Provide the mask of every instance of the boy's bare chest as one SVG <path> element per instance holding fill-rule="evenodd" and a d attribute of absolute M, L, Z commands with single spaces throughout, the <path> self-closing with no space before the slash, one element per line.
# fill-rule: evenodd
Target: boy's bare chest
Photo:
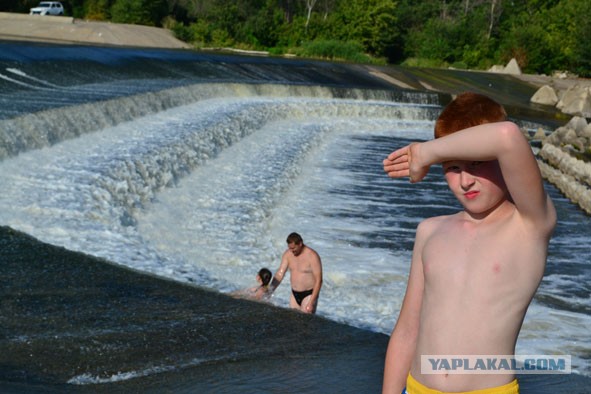
<path fill-rule="evenodd" d="M 428 239 L 422 251 L 422 258 L 424 270 L 426 276 L 434 274 L 440 277 L 470 275 L 479 273 L 484 274 L 498 274 L 502 270 L 507 268 L 515 258 L 514 253 L 515 248 L 510 231 L 503 227 L 479 228 L 467 228 L 459 225 L 448 228 L 444 231 L 435 231 Z"/>

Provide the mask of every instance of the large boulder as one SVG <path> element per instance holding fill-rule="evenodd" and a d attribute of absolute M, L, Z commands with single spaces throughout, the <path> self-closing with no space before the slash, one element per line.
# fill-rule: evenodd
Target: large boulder
<path fill-rule="evenodd" d="M 581 134 L 585 129 L 588 125 L 588 124 L 585 118 L 579 116 L 575 116 L 571 118 L 571 119 L 564 127 L 572 129 L 576 132 L 576 134 L 580 136 Z"/>
<path fill-rule="evenodd" d="M 531 97 L 530 101 L 537 104 L 554 106 L 558 103 L 559 99 L 556 91 L 552 87 L 548 85 L 544 85 L 536 91 L 536 93 Z"/>
<path fill-rule="evenodd" d="M 506 74 L 522 75 L 522 72 L 515 58 L 512 58 L 506 66 L 503 72 Z"/>
<path fill-rule="evenodd" d="M 515 58 L 512 58 L 506 66 L 498 65 L 494 65 L 488 69 L 489 72 L 497 73 L 510 74 L 519 75 L 523 74 Z"/>
<path fill-rule="evenodd" d="M 559 101 L 556 106 L 559 109 L 564 113 L 574 115 L 586 117 L 591 117 L 591 87 L 575 85 L 566 91 L 563 96 Z"/>

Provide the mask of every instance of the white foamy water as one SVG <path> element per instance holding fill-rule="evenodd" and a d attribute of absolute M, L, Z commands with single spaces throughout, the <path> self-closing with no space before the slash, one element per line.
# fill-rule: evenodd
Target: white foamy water
<path fill-rule="evenodd" d="M 441 178 L 433 173 L 419 186 L 389 179 L 382 172 L 381 161 L 394 148 L 411 139 L 430 139 L 434 107 L 373 101 L 297 98 L 250 97 L 246 98 L 205 100 L 152 115 L 35 151 L 31 151 L 0 163 L 0 223 L 26 232 L 46 242 L 97 256 L 139 270 L 225 292 L 253 285 L 256 272 L 264 266 L 276 271 L 288 232 L 297 231 L 322 257 L 325 279 L 317 313 L 337 321 L 385 333 L 391 332 L 404 294 L 415 227 L 422 218 L 459 209 Z M 590 316 L 574 307 L 568 310 L 556 309 L 536 300 L 528 313 L 518 345 L 519 354 L 572 354 L 574 369 L 588 374 L 591 366 L 582 358 L 591 351 Z M 543 293 L 565 299 L 560 284 L 575 280 L 579 274 L 549 275 L 542 286 Z M 286 280 L 271 300 L 278 306 L 288 306 L 289 286 Z M 566 250 L 551 257 L 559 262 L 578 260 Z M 562 236 L 561 249 L 577 242 Z"/>

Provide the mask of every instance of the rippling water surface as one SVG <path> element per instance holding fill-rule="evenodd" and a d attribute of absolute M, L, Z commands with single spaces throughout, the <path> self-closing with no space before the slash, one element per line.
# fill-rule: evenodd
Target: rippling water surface
<path fill-rule="evenodd" d="M 380 334 L 390 334 L 404 294 L 415 228 L 424 217 L 454 212 L 460 209 L 437 168 L 418 186 L 385 177 L 380 163 L 390 151 L 411 141 L 430 139 L 433 122 L 441 108 L 438 96 L 418 93 L 399 95 L 355 87 L 338 89 L 290 83 L 247 85 L 231 82 L 204 83 L 169 71 L 162 80 L 130 80 L 121 70 L 133 69 L 133 64 L 119 68 L 112 65 L 103 73 L 113 81 L 97 80 L 98 69 L 94 64 L 90 78 L 68 87 L 59 79 L 42 79 L 39 66 L 10 62 L 10 76 L 29 86 L 15 88 L 6 77 L 2 83 L 13 87 L 0 95 L 5 104 L 20 96 L 41 97 L 45 113 L 29 112 L 12 117 L 19 109 L 10 106 L 5 110 L 3 147 L 6 157 L 0 164 L 0 224 L 29 234 L 44 242 L 107 260 L 133 270 L 171 279 L 172 283 L 194 285 L 222 294 L 252 285 L 259 267 L 277 268 L 287 234 L 296 230 L 322 257 L 325 279 L 317 314 L 325 319 Z M 559 226 L 551 243 L 547 273 L 525 320 L 516 351 L 522 354 L 572 354 L 574 371 L 584 375 L 590 374 L 591 334 L 588 240 L 591 235 L 588 216 L 564 199 L 552 186 L 547 186 L 558 208 Z M 138 369 L 132 375 L 86 371 L 71 374 L 70 383 L 87 384 L 137 378 Z M 270 302 L 275 306 L 288 307 L 289 285 L 281 286 Z M 56 105 L 60 98 L 69 99 L 69 105 Z M 176 361 L 186 367 L 196 360 Z M 95 96 L 82 101 L 83 92 Z M 152 69 L 144 65 L 140 70 L 145 73 Z M 257 74 L 251 64 L 248 74 Z M 355 363 L 353 357 L 342 362 Z"/>

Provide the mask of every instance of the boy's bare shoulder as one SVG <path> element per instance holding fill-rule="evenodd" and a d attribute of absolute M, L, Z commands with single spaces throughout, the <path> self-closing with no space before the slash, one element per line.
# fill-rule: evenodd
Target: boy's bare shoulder
<path fill-rule="evenodd" d="M 418 228 L 419 231 L 426 231 L 433 230 L 445 225 L 459 220 L 461 213 L 455 213 L 455 214 L 436 216 L 427 218 L 421 221 Z"/>
<path fill-rule="evenodd" d="M 420 222 L 417 228 L 416 233 L 416 240 L 424 241 L 439 233 L 448 231 L 459 218 L 459 213 L 454 214 L 431 217 L 425 219 Z"/>

